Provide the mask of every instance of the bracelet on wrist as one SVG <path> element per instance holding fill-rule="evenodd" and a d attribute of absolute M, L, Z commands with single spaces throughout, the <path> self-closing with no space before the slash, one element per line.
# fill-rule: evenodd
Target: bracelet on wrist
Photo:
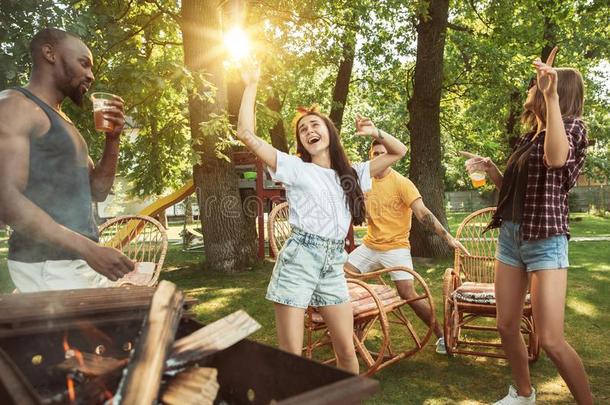
<path fill-rule="evenodd" d="M 379 129 L 377 129 L 377 139 L 381 140 L 385 138 L 384 137 L 381 130 Z"/>

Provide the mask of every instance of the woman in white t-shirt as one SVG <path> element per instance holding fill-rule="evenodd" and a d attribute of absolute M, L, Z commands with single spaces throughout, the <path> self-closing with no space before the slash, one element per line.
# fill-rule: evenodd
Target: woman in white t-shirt
<path fill-rule="evenodd" d="M 353 327 L 353 316 L 343 269 L 347 254 L 344 249 L 344 241 L 351 223 L 361 224 L 365 218 L 363 190 L 370 190 L 371 178 L 405 156 L 406 147 L 394 137 L 377 129 L 369 119 L 358 116 L 356 120 L 357 134 L 374 138 L 383 144 L 389 152 L 368 162 L 351 165 L 341 145 L 338 132 L 328 117 L 314 110 L 302 110 L 296 124 L 297 151 L 301 158 L 278 151 L 255 134 L 255 115 L 254 111 L 259 71 L 255 68 L 242 74 L 246 85 L 240 109 L 236 136 L 267 165 L 273 178 L 285 185 L 289 204 L 292 233 L 278 256 L 268 288 L 266 298 L 274 302 L 279 348 L 298 355 L 302 352 L 305 310 L 310 305 L 318 308 L 329 329 L 338 367 L 357 374 L 359 367 L 352 339 Z"/>

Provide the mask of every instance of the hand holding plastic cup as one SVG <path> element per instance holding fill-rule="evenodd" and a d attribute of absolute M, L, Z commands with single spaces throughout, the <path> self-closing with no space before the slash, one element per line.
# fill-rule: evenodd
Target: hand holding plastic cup
<path fill-rule="evenodd" d="M 109 108 L 113 108 L 109 101 L 115 100 L 116 96 L 112 94 L 108 93 L 100 92 L 92 93 L 90 97 L 93 104 L 94 122 L 96 131 L 105 132 L 112 132 L 114 129 L 114 125 L 111 121 L 104 119 L 104 112 Z"/>
<path fill-rule="evenodd" d="M 483 163 L 482 158 L 471 158 L 466 161 L 465 165 L 470 177 L 472 183 L 474 188 L 483 187 L 486 183 L 486 174 L 485 170 L 481 167 Z"/>

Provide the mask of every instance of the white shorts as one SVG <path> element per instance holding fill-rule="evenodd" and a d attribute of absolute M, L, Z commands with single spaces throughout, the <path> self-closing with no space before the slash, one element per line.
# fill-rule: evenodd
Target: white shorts
<path fill-rule="evenodd" d="M 28 263 L 8 260 L 8 267 L 11 278 L 17 289 L 21 292 L 33 292 L 55 290 L 77 289 L 107 287 L 111 286 L 111 281 L 104 276 L 96 272 L 83 260 L 62 260 Z"/>
<path fill-rule="evenodd" d="M 397 248 L 386 251 L 374 250 L 362 244 L 350 253 L 348 258 L 348 262 L 362 273 L 366 273 L 384 268 L 400 266 L 413 269 L 412 259 L 408 248 Z M 411 274 L 403 271 L 390 272 L 391 279 L 395 281 L 400 280 L 413 280 L 414 278 Z"/>

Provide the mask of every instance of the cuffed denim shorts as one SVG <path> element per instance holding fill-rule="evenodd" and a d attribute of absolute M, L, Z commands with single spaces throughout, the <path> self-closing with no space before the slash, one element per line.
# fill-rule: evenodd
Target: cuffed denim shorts
<path fill-rule="evenodd" d="M 278 256 L 267 291 L 266 298 L 274 302 L 299 308 L 316 307 L 342 304 L 350 301 L 343 266 L 347 259 L 347 254 L 344 248 L 344 240 L 329 239 L 305 232 L 293 227 L 291 235 L 284 245 Z"/>
<path fill-rule="evenodd" d="M 557 235 L 539 240 L 523 240 L 521 236 L 520 225 L 509 221 L 503 221 L 500 228 L 498 244 L 495 257 L 501 262 L 514 267 L 518 267 L 524 269 L 529 272 L 552 269 L 566 269 L 569 267 L 568 256 L 568 240 L 566 235 Z"/>

